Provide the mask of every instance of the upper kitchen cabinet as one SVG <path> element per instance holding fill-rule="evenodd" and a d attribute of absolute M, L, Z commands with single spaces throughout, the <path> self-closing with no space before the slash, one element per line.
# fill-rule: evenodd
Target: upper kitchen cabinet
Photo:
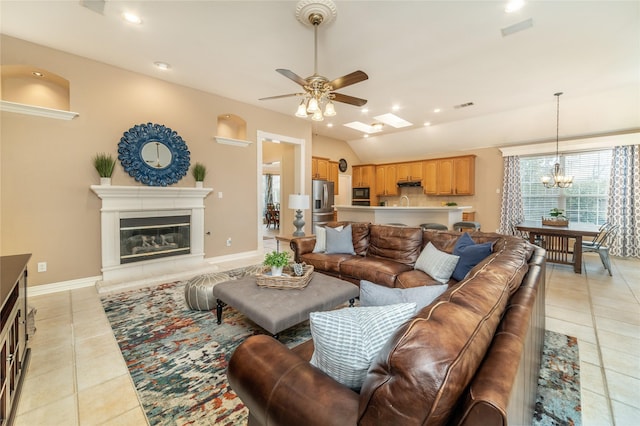
<path fill-rule="evenodd" d="M 358 166 L 352 166 L 352 187 L 366 187 L 370 188 L 375 186 L 375 170 L 373 165 L 362 165 Z"/>
<path fill-rule="evenodd" d="M 376 166 L 375 172 L 376 182 L 376 195 L 381 196 L 391 196 L 398 194 L 397 180 L 398 182 L 397 173 L 397 166 L 394 164 L 388 164 Z"/>
<path fill-rule="evenodd" d="M 432 195 L 473 195 L 475 190 L 475 156 L 466 156 L 429 160 L 424 161 L 424 175 L 423 185 L 425 194 Z"/>
<path fill-rule="evenodd" d="M 411 182 L 422 181 L 424 176 L 423 166 L 425 162 L 421 161 L 417 161 L 419 162 L 401 163 L 397 164 L 397 177 L 398 181 L 404 181 Z"/>
<path fill-rule="evenodd" d="M 312 179 L 321 180 L 329 180 L 329 159 L 325 158 L 317 157 L 312 157 Z"/>

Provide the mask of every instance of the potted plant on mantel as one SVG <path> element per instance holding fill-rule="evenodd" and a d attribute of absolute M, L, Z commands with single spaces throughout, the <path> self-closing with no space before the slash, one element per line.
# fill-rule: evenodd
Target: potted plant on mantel
<path fill-rule="evenodd" d="M 288 265 L 289 261 L 289 252 L 281 252 L 273 251 L 266 254 L 263 264 L 267 266 L 271 267 L 271 276 L 282 276 L 282 271 L 284 266 Z"/>
<path fill-rule="evenodd" d="M 203 181 L 206 175 L 206 167 L 203 163 L 196 162 L 192 169 L 192 174 L 196 182 L 196 187 L 201 189 L 203 185 Z"/>
<path fill-rule="evenodd" d="M 103 153 L 99 153 L 93 158 L 93 162 L 94 166 L 98 172 L 100 177 L 100 185 L 111 185 L 111 177 L 114 170 L 115 164 L 115 159 L 109 154 Z"/>

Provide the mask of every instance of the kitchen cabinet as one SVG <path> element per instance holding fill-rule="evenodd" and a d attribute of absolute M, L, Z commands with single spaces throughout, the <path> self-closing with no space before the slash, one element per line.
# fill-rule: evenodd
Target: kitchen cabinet
<path fill-rule="evenodd" d="M 388 164 L 376 166 L 375 172 L 376 182 L 376 195 L 381 196 L 388 196 L 397 195 L 398 193 L 397 181 L 398 181 L 396 172 L 398 167 L 394 164 Z"/>
<path fill-rule="evenodd" d="M 328 180 L 329 176 L 329 159 L 325 158 L 317 157 L 312 157 L 312 179 L 321 180 Z"/>
<path fill-rule="evenodd" d="M 358 166 L 352 166 L 352 187 L 367 187 L 371 188 L 375 186 L 375 170 L 373 165 L 362 165 Z"/>
<path fill-rule="evenodd" d="M 339 163 L 334 161 L 329 161 L 329 173 L 328 180 L 334 183 L 334 195 L 339 195 Z"/>
<path fill-rule="evenodd" d="M 475 156 L 466 156 L 438 159 L 424 161 L 424 174 L 423 185 L 425 194 L 430 195 L 473 195 L 475 190 Z"/>
<path fill-rule="evenodd" d="M 438 164 L 438 160 L 425 160 L 424 163 L 424 176 L 423 183 L 424 193 L 428 195 L 436 195 L 437 191 L 436 184 L 437 180 Z"/>
<path fill-rule="evenodd" d="M 0 289 L 2 304 L 0 316 L 1 320 L 0 349 L 0 368 L 1 372 L 0 389 L 0 425 L 12 424 L 17 403 L 29 357 L 29 350 L 27 344 L 27 307 L 26 300 L 27 278 L 27 263 L 31 257 L 30 253 L 21 255 L 5 256 L 0 257 L 0 268 L 1 272 Z"/>
<path fill-rule="evenodd" d="M 419 162 L 401 163 L 397 164 L 397 177 L 398 181 L 422 181 L 424 176 L 423 167 L 424 162 L 420 161 Z"/>

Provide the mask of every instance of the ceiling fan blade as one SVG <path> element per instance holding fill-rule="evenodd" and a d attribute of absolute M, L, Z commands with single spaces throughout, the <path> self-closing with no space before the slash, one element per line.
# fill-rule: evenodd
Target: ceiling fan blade
<path fill-rule="evenodd" d="M 330 82 L 331 87 L 332 85 L 333 90 L 337 90 L 344 87 L 361 82 L 368 79 L 368 75 L 364 72 L 359 70 L 338 78 Z"/>
<path fill-rule="evenodd" d="M 260 98 L 257 100 L 269 100 L 282 98 L 298 96 L 302 96 L 305 94 L 299 93 L 293 93 L 291 94 L 279 95 L 275 96 Z"/>
<path fill-rule="evenodd" d="M 331 91 L 331 95 L 333 95 L 333 100 L 344 103 L 349 104 L 356 106 L 362 106 L 366 104 L 368 100 L 364 99 L 355 97 L 338 93 L 332 92 Z"/>
<path fill-rule="evenodd" d="M 287 69 L 276 69 L 277 72 L 286 77 L 292 80 L 300 85 L 304 87 L 306 84 L 307 86 L 307 81 L 293 72 Z"/>

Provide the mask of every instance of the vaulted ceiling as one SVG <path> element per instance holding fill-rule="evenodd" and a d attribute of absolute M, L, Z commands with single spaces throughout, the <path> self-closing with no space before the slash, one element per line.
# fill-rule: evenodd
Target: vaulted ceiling
<path fill-rule="evenodd" d="M 319 28 L 318 73 L 332 79 L 359 69 L 370 75 L 368 80 L 343 89 L 339 92 L 367 99 L 368 113 L 357 107 L 336 103 L 337 116 L 312 124 L 315 133 L 347 141 L 363 162 L 406 159 L 433 153 L 516 144 L 556 138 L 556 91 L 565 92 L 561 99 L 560 137 L 598 134 L 640 127 L 640 1 L 528 1 L 519 12 L 505 13 L 505 1 L 336 1 L 337 18 Z M 275 72 L 276 68 L 287 68 L 305 78 L 313 73 L 313 29 L 295 19 L 296 1 L 105 1 L 102 14 L 81 5 L 81 1 L 4 1 L 0 2 L 1 31 L 5 34 L 293 116 L 299 101 L 295 98 L 259 101 L 262 97 L 299 92 L 299 86 Z M 375 122 L 373 117 L 391 112 L 414 124 L 401 130 L 386 126 L 382 132 L 364 139 L 363 133 L 343 126 L 350 121 Z M 144 21 L 138 26 L 122 21 L 122 12 L 136 12 Z M 159 60 L 170 64 L 172 68 L 162 72 L 152 65 Z M 527 27 L 505 36 L 502 30 L 515 26 Z M 466 103 L 474 104 L 464 108 L 454 107 Z"/>

